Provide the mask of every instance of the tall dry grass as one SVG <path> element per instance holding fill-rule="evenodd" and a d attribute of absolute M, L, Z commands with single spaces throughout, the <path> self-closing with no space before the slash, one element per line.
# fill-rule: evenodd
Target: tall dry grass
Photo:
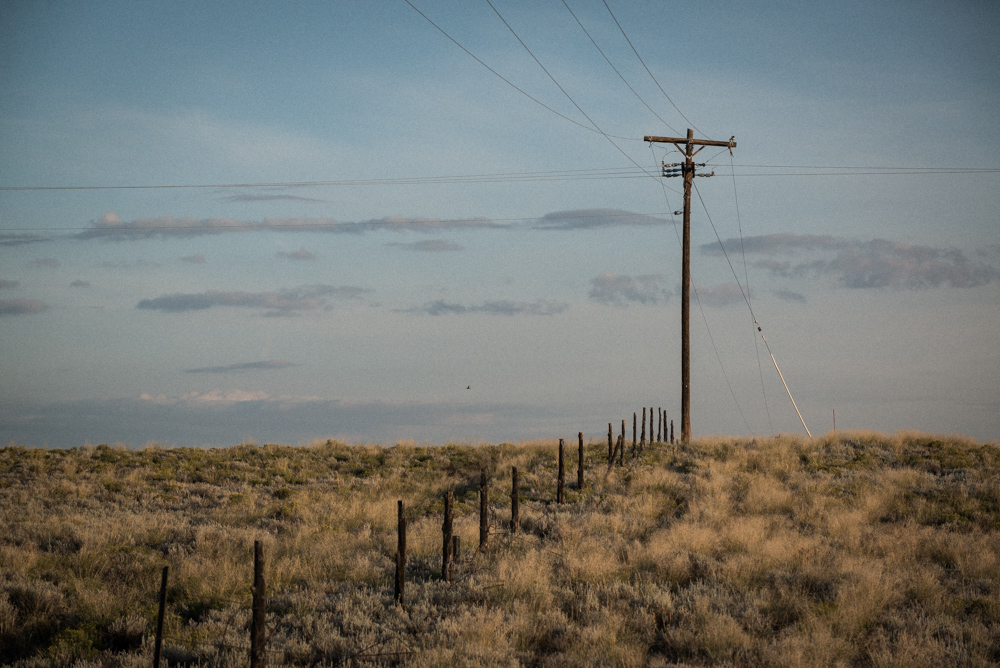
<path fill-rule="evenodd" d="M 1000 446 L 958 437 L 850 432 L 808 440 L 790 436 L 759 439 L 709 437 L 678 446 L 658 445 L 607 474 L 605 442 L 587 444 L 587 483 L 582 491 L 569 484 L 566 505 L 555 505 L 556 444 L 348 446 L 330 441 L 305 447 L 241 446 L 213 450 L 93 446 L 64 451 L 0 448 L 0 663 L 23 666 L 136 666 L 149 664 L 160 568 L 170 565 L 165 654 L 173 665 L 237 666 L 246 664 L 253 540 L 263 540 L 267 563 L 271 662 L 275 665 L 401 664 L 418 666 L 485 665 L 743 665 L 986 666 L 1000 663 Z M 440 576 L 442 494 L 456 493 L 455 530 L 464 541 L 455 583 L 443 583 Z M 392 604 L 397 499 L 405 500 L 409 520 L 406 610 Z M 489 549 L 478 553 L 478 474 L 483 465 L 492 472 Z M 508 527 L 510 466 L 519 467 L 522 533 L 511 537 Z"/>

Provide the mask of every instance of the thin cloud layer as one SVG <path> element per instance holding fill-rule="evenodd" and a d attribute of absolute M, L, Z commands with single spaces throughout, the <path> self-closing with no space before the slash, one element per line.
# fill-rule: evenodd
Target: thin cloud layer
<path fill-rule="evenodd" d="M 532 302 L 518 302 L 507 300 L 499 300 L 487 301 L 480 305 L 465 305 L 450 303 L 439 300 L 414 309 L 410 309 L 410 312 L 425 313 L 432 316 L 451 315 L 466 315 L 479 313 L 502 316 L 529 315 L 551 316 L 564 312 L 569 304 L 544 300 Z"/>
<path fill-rule="evenodd" d="M 591 300 L 601 303 L 622 306 L 632 303 L 652 305 L 667 301 L 672 293 L 664 287 L 665 278 L 660 274 L 633 276 L 604 273 L 590 280 L 592 286 L 589 296 Z"/>
<path fill-rule="evenodd" d="M 39 313 L 48 309 L 47 305 L 40 301 L 27 299 L 6 299 L 0 301 L 0 317 L 5 316 L 26 315 Z"/>
<path fill-rule="evenodd" d="M 615 209 L 583 209 L 552 212 L 526 224 L 515 224 L 500 222 L 484 217 L 461 219 L 436 219 L 396 215 L 356 222 L 341 221 L 328 217 L 265 218 L 257 221 L 223 217 L 201 219 L 169 216 L 140 218 L 129 221 L 123 221 L 117 213 L 110 211 L 99 219 L 90 221 L 92 227 L 71 237 L 80 240 L 135 241 L 154 238 L 181 238 L 253 231 L 310 232 L 360 234 L 377 231 L 402 231 L 431 232 L 443 230 L 510 229 L 526 229 L 566 231 L 604 228 L 646 226 L 672 224 L 667 219 Z M 249 197 L 262 197 L 266 199 L 288 199 L 290 196 L 234 196 L 244 201 Z M 10 238 L 10 243 L 31 243 L 30 239 Z M 438 250 L 431 246 L 414 250 Z"/>
<path fill-rule="evenodd" d="M 188 256 L 183 256 L 179 259 L 182 261 L 191 264 L 205 264 L 207 261 L 204 255 L 200 253 L 196 253 L 196 254 Z"/>
<path fill-rule="evenodd" d="M 86 288 L 91 286 L 91 283 L 89 281 L 78 279 L 71 282 L 70 285 L 71 287 Z"/>
<path fill-rule="evenodd" d="M 617 209 L 582 209 L 553 212 L 545 215 L 534 225 L 534 229 L 543 230 L 571 231 L 585 229 L 645 226 L 670 224 L 669 220 L 643 214 L 639 214 Z"/>
<path fill-rule="evenodd" d="M 697 298 L 703 306 L 722 307 L 743 302 L 744 298 L 743 293 L 740 287 L 734 283 L 726 283 L 713 286 L 703 285 L 696 286 L 696 290 Z"/>
<path fill-rule="evenodd" d="M 464 247 L 459 244 L 450 241 L 439 239 L 433 239 L 431 240 L 421 240 L 410 243 L 393 242 L 385 244 L 388 247 L 398 247 L 407 250 L 422 252 L 451 252 L 464 250 Z"/>
<path fill-rule="evenodd" d="M 788 257 L 800 253 L 818 253 L 827 257 L 796 262 L 769 258 L 757 261 L 753 265 L 779 277 L 798 278 L 813 276 L 830 277 L 847 288 L 887 288 L 924 289 L 940 287 L 969 288 L 981 286 L 1000 279 L 1000 272 L 993 265 L 972 261 L 959 249 L 897 243 L 883 239 L 867 241 L 839 239 L 826 235 L 776 234 L 743 238 L 742 248 L 746 253 Z M 723 245 L 728 253 L 741 253 L 741 241 L 737 238 L 724 240 Z M 721 255 L 722 251 L 717 244 L 704 244 L 700 249 L 706 255 Z"/>
<path fill-rule="evenodd" d="M 204 367 L 184 370 L 187 373 L 206 373 L 213 374 L 240 373 L 252 371 L 285 369 L 296 366 L 294 363 L 282 360 L 274 361 L 263 361 L 233 364 L 232 365 Z"/>
<path fill-rule="evenodd" d="M 52 240 L 50 237 L 46 237 L 34 234 L 22 233 L 0 233 L 0 247 L 16 247 L 36 243 L 48 242 Z"/>
<path fill-rule="evenodd" d="M 38 258 L 32 261 L 32 265 L 33 264 L 40 267 L 53 269 L 61 267 L 61 263 L 55 258 L 49 258 Z"/>
<path fill-rule="evenodd" d="M 135 308 L 140 309 L 158 310 L 169 313 L 204 310 L 216 307 L 231 307 L 263 309 L 280 313 L 316 310 L 328 306 L 329 298 L 344 299 L 357 299 L 374 290 L 353 286 L 312 285 L 266 292 L 224 291 L 209 290 L 203 293 L 177 293 L 164 295 L 155 298 L 141 300 Z"/>
<path fill-rule="evenodd" d="M 11 280 L 0 279 L 0 289 L 11 289 L 16 288 L 21 284 L 17 281 Z"/>
<path fill-rule="evenodd" d="M 316 255 L 304 249 L 299 249 L 301 250 L 290 252 L 280 251 L 276 253 L 277 257 L 291 260 L 308 261 L 316 259 Z"/>
<path fill-rule="evenodd" d="M 233 218 L 176 218 L 172 216 L 141 218 L 125 222 L 113 211 L 90 223 L 92 227 L 72 237 L 79 240 L 100 239 L 114 241 L 135 241 L 154 238 L 185 238 L 208 235 L 258 231 L 342 233 L 357 234 L 379 230 L 426 232 L 445 229 L 501 229 L 509 226 L 484 218 L 449 220 L 392 216 L 358 222 L 345 222 L 330 218 L 268 218 L 258 221 L 250 221 Z"/>

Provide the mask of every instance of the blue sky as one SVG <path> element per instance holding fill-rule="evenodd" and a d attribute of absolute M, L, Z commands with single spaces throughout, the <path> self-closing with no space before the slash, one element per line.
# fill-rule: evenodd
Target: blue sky
<path fill-rule="evenodd" d="M 227 445 L 243 441 L 297 443 L 329 437 L 368 442 L 496 441 L 600 434 L 642 406 L 660 406 L 679 419 L 680 316 L 679 179 L 655 179 L 660 161 L 676 162 L 678 153 L 640 141 L 645 134 L 737 139 L 735 152 L 704 150 L 717 176 L 698 180 L 693 212 L 693 272 L 700 303 L 692 305 L 694 433 L 762 434 L 803 430 L 752 324 L 735 272 L 813 434 L 837 428 L 916 429 L 996 439 L 1000 433 L 1000 225 L 1000 172 L 992 146 L 1000 125 L 1000 9 L 988 2 L 668 3 L 574 0 L 545 2 L 440 2 L 386 3 L 47 3 L 11 2 L 0 10 L 0 431 L 0 442 L 64 447 L 105 442 Z M 496 75 L 427 21 L 432 20 Z"/>

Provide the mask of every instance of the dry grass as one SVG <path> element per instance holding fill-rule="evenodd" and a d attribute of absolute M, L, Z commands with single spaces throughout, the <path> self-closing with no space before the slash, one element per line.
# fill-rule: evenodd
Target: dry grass
<path fill-rule="evenodd" d="M 590 467 L 584 491 L 568 485 L 568 504 L 555 505 L 556 442 L 428 447 L 405 443 L 392 448 L 321 443 L 305 447 L 240 446 L 219 450 L 95 447 L 59 451 L 0 448 L 0 663 L 24 666 L 148 666 L 160 568 L 170 565 L 165 654 L 173 665 L 238 666 L 246 663 L 253 540 L 262 539 L 268 561 L 270 648 L 273 665 L 405 664 L 419 666 L 486 665 L 565 665 L 986 666 L 1000 663 L 1000 446 L 957 437 L 853 432 L 809 440 L 786 436 L 764 439 L 704 438 L 683 446 L 656 446 L 605 476 L 606 442 L 587 444 Z M 454 584 L 440 582 L 441 497 L 453 489 L 463 550 Z M 392 602 L 397 498 L 407 502 L 409 555 L 406 610 Z M 486 553 L 473 552 L 478 539 L 478 475 L 482 465 L 492 470 L 492 536 Z M 522 533 L 512 538 L 508 532 L 510 466 L 520 473 Z M 575 447 L 566 476 L 575 482 Z"/>

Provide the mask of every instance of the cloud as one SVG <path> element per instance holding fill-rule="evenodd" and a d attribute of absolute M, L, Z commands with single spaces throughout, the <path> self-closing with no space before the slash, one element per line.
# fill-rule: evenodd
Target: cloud
<path fill-rule="evenodd" d="M 704 285 L 696 286 L 697 298 L 702 305 L 716 307 L 720 307 L 727 306 L 744 301 L 743 293 L 740 287 L 734 283 L 726 283 L 714 286 L 708 286 Z"/>
<path fill-rule="evenodd" d="M 639 214 L 617 209 L 583 209 L 562 211 L 546 214 L 532 227 L 539 230 L 553 230 L 568 231 L 584 229 L 662 225 L 670 224 L 669 220 L 643 214 Z"/>
<path fill-rule="evenodd" d="M 220 198 L 222 201 L 237 202 L 251 202 L 274 201 L 294 201 L 317 202 L 324 202 L 325 200 L 285 194 L 238 194 Z"/>
<path fill-rule="evenodd" d="M 115 262 L 107 261 L 102 262 L 97 266 L 101 268 L 114 269 L 136 269 L 157 268 L 161 266 L 160 264 L 140 258 L 132 262 L 122 261 Z"/>
<path fill-rule="evenodd" d="M 629 303 L 637 303 L 651 305 L 667 301 L 671 294 L 669 290 L 663 287 L 664 277 L 660 275 L 641 275 L 635 277 L 610 273 L 605 273 L 591 279 L 592 287 L 588 298 L 601 303 L 623 306 Z"/>
<path fill-rule="evenodd" d="M 254 231 L 331 233 L 360 234 L 377 231 L 412 231 L 426 233 L 444 230 L 510 229 L 525 227 L 481 217 L 462 219 L 440 219 L 395 215 L 355 222 L 343 221 L 328 217 L 266 218 L 257 221 L 232 218 L 151 217 L 125 221 L 115 212 L 109 211 L 99 219 L 91 221 L 91 227 L 71 237 L 79 240 L 103 239 L 113 241 L 134 241 L 155 238 L 190 237 Z M 548 213 L 528 225 L 531 229 L 568 231 L 584 229 L 662 225 L 671 224 L 667 219 L 615 209 L 583 209 Z M 246 202 L 248 198 L 287 199 L 292 196 L 249 196 L 236 196 Z M 414 250 L 440 250 L 432 246 Z"/>
<path fill-rule="evenodd" d="M 140 301 L 135 308 L 155 310 L 171 313 L 208 309 L 215 307 L 234 307 L 267 309 L 272 313 L 307 311 L 324 307 L 329 303 L 327 298 L 356 299 L 374 290 L 353 286 L 312 285 L 266 292 L 222 291 L 211 290 L 203 293 L 174 293 Z"/>
<path fill-rule="evenodd" d="M 276 257 L 293 260 L 312 260 L 316 259 L 316 255 L 304 249 L 299 249 L 301 250 L 290 252 L 280 251 L 276 253 Z"/>
<path fill-rule="evenodd" d="M 182 261 L 191 264 L 206 264 L 206 259 L 204 255 L 199 253 L 193 255 L 187 256 L 183 256 L 179 259 Z"/>
<path fill-rule="evenodd" d="M 42 302 L 37 300 L 17 299 L 8 299 L 6 300 L 0 300 L 0 316 L 24 315 L 38 313 L 48 310 L 48 306 Z"/>
<path fill-rule="evenodd" d="M 85 280 L 77 279 L 70 283 L 70 287 L 80 287 L 85 288 L 91 286 L 90 282 Z"/>
<path fill-rule="evenodd" d="M 806 297 L 802 294 L 797 292 L 782 289 L 775 292 L 775 296 L 785 301 L 803 303 L 807 301 Z"/>
<path fill-rule="evenodd" d="M 204 367 L 184 370 L 187 373 L 209 373 L 213 374 L 232 373 L 241 373 L 251 371 L 284 369 L 298 365 L 287 361 L 280 360 L 276 361 L 264 361 L 241 363 L 223 366 Z"/>
<path fill-rule="evenodd" d="M 34 234 L 18 233 L 14 234 L 0 233 L 0 246 L 5 247 L 14 247 L 36 243 L 48 242 L 52 240 L 50 237 L 45 237 Z"/>
<path fill-rule="evenodd" d="M 18 281 L 0 279 L 0 289 L 12 289 L 17 287 L 20 285 Z"/>
<path fill-rule="evenodd" d="M 262 231 L 297 232 L 346 233 L 358 234 L 374 231 L 414 231 L 425 232 L 446 229 L 502 229 L 509 226 L 484 218 L 450 220 L 391 216 L 359 222 L 345 222 L 330 218 L 265 218 L 259 221 L 250 221 L 231 218 L 177 218 L 169 216 L 123 221 L 113 210 L 97 220 L 91 222 L 91 228 L 73 236 L 77 240 L 103 239 L 113 241 L 132 241 L 156 238 L 180 238 L 241 232 Z"/>
<path fill-rule="evenodd" d="M 432 240 L 421 240 L 410 243 L 405 243 L 393 242 L 384 244 L 389 247 L 397 247 L 409 250 L 423 252 L 447 252 L 464 250 L 464 247 L 456 243 L 440 239 L 434 239 Z"/>
<path fill-rule="evenodd" d="M 821 253 L 827 257 L 797 262 L 773 259 L 758 260 L 754 264 L 776 276 L 794 278 L 812 276 L 831 277 L 845 287 L 863 289 L 877 288 L 922 289 L 941 287 L 968 288 L 981 286 L 1000 279 L 1000 271 L 988 264 L 971 261 L 960 249 L 898 243 L 883 239 L 864 241 L 852 239 L 839 239 L 826 235 L 777 234 L 743 238 L 743 248 L 747 253 L 773 255 L 794 255 L 800 252 Z M 727 239 L 722 244 L 728 252 L 740 253 L 740 239 Z M 702 252 L 709 255 L 722 255 L 719 245 L 706 244 L 700 247 Z"/>
<path fill-rule="evenodd" d="M 31 263 L 37 266 L 47 268 L 59 268 L 61 265 L 59 261 L 55 258 L 38 258 L 34 260 Z"/>
<path fill-rule="evenodd" d="M 447 303 L 440 300 L 407 311 L 425 313 L 432 316 L 449 315 L 462 315 L 478 313 L 507 316 L 522 315 L 536 315 L 549 316 L 558 314 L 563 312 L 568 308 L 568 304 L 543 300 L 532 302 L 516 302 L 508 300 L 501 300 L 487 301 L 480 305 L 466 305 Z"/>

